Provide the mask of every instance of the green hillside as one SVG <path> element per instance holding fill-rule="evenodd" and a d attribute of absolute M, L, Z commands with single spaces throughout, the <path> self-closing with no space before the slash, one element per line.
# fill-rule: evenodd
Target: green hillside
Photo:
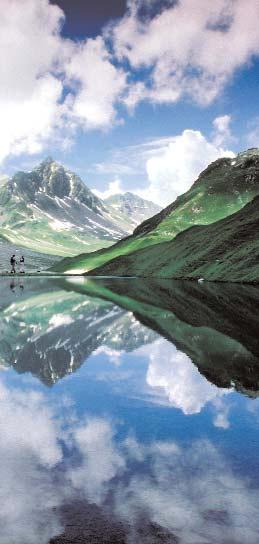
<path fill-rule="evenodd" d="M 204 225 L 213 223 L 234 213 L 239 210 L 259 193 L 259 149 L 252 149 L 237 155 L 236 159 L 223 158 L 214 162 L 202 172 L 189 191 L 179 197 L 176 201 L 160 212 L 137 227 L 132 235 L 115 244 L 108 248 L 91 253 L 84 253 L 74 258 L 63 260 L 54 267 L 55 271 L 69 273 L 84 273 L 101 266 L 114 258 L 132 253 L 140 249 L 170 240 L 183 231 L 194 225 Z"/>
<path fill-rule="evenodd" d="M 108 275 L 195 279 L 202 278 L 213 281 L 232 281 L 259 282 L 259 195 L 241 210 L 226 218 L 207 226 L 194 226 L 181 233 L 169 242 L 164 242 L 115 259 L 103 266 L 96 269 L 91 273 L 95 275 Z"/>

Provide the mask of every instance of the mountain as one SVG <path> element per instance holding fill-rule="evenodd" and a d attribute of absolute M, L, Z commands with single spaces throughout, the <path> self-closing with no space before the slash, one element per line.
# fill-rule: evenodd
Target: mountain
<path fill-rule="evenodd" d="M 38 378 L 46 385 L 51 386 L 66 375 L 76 371 L 87 359 L 91 354 L 99 348 L 103 348 L 104 352 L 116 358 L 116 353 L 121 351 L 130 352 L 144 345 L 152 342 L 157 338 L 156 334 L 145 327 L 138 324 L 134 316 L 123 309 L 116 306 L 111 302 L 102 300 L 95 297 L 86 297 L 84 293 L 77 292 L 67 286 L 65 290 L 62 281 L 46 280 L 42 278 L 35 280 L 31 279 L 29 284 L 21 279 L 12 278 L 11 282 L 3 279 L 3 294 L 0 305 L 1 326 L 0 335 L 0 366 L 12 366 L 19 373 L 29 372 Z M 16 341 L 19 336 L 19 347 Z"/>
<path fill-rule="evenodd" d="M 125 225 L 125 229 L 128 229 L 129 233 L 133 231 L 140 223 L 158 213 L 162 208 L 148 200 L 146 200 L 130 192 L 125 192 L 127 193 L 113 195 L 109 197 L 104 200 L 105 204 L 114 209 L 115 213 L 118 213 L 118 217 L 119 217 L 122 225 L 122 217 L 125 216 L 126 220 Z M 131 228 L 129 229 L 129 224 Z"/>
<path fill-rule="evenodd" d="M 109 248 L 98 251 L 91 254 L 87 253 L 71 259 L 66 259 L 53 266 L 55 270 L 62 272 L 72 272 L 83 273 L 99 267 L 117 257 L 129 254 L 139 249 L 172 240 L 176 235 L 194 225 L 207 225 L 229 216 L 239 210 L 259 193 L 259 149 L 251 149 L 237 155 L 236 159 L 224 158 L 216 160 L 205 169 L 187 192 L 177 198 L 175 202 L 171 204 L 160 212 L 137 227 L 132 235 L 120 241 Z"/>
<path fill-rule="evenodd" d="M 131 206 L 128 214 L 125 198 L 125 206 L 121 210 L 104 202 L 93 193 L 77 175 L 51 159 L 48 158 L 30 172 L 18 172 L 10 180 L 3 176 L 0 180 L 0 238 L 13 244 L 46 254 L 63 256 L 70 255 L 75 255 L 83 251 L 92 251 L 112 244 L 133 230 L 132 209 L 140 205 L 139 198 L 132 195 L 129 199 Z M 147 217 L 147 204 L 143 200 L 144 213 L 140 218 Z M 149 212 L 153 214 L 153 206 Z"/>
<path fill-rule="evenodd" d="M 259 286 L 208 283 L 200 285 L 196 282 L 164 280 L 95 280 L 87 279 L 81 281 L 49 278 L 32 279 L 24 281 L 13 277 L 10 290 L 10 280 L 2 279 L 3 286 L 0 304 L 1 325 L 0 336 L 0 363 L 3 367 L 12 366 L 17 373 L 29 372 L 49 386 L 78 369 L 97 349 L 113 358 L 114 362 L 121 352 L 129 352 L 155 341 L 161 336 L 174 344 L 176 348 L 187 355 L 209 381 L 220 387 L 232 387 L 250 396 L 259 396 L 259 345 L 257 337 L 259 318 L 255 310 L 259 303 Z M 19 335 L 19 347 L 16 341 Z"/>
<path fill-rule="evenodd" d="M 168 242 L 150 246 L 115 259 L 90 272 L 94 275 L 110 275 L 167 278 L 196 279 L 202 278 L 212 281 L 259 282 L 259 196 L 257 196 L 241 210 L 226 218 L 207 226 L 194 226 L 184 231 Z"/>

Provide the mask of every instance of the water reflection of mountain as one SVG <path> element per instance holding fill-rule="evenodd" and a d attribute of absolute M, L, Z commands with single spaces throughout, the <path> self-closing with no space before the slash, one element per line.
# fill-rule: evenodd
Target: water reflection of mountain
<path fill-rule="evenodd" d="M 104 346 L 112 350 L 129 352 L 156 339 L 158 334 L 163 336 L 189 357 L 207 379 L 219 387 L 234 386 L 238 390 L 256 397 L 259 390 L 259 344 L 258 340 L 259 320 L 256 310 L 259 306 L 259 288 L 255 286 L 216 284 L 208 283 L 200 285 L 195 282 L 122 280 L 84 280 L 80 283 L 57 278 L 25 281 L 22 291 L 17 283 L 15 292 L 2 282 L 0 334 L 0 359 L 2 363 L 11 365 L 19 372 L 30 372 L 49 385 L 80 367 L 85 360 L 99 347 Z"/>
<path fill-rule="evenodd" d="M 151 328 L 170 341 L 190 358 L 206 378 L 219 387 L 227 387 L 234 386 L 238 390 L 253 396 L 259 391 L 259 344 L 258 340 L 259 316 L 256 310 L 259 306 L 259 288 L 255 286 L 207 283 L 200 285 L 195 282 L 185 282 L 164 280 L 160 281 L 120 280 L 103 279 L 95 281 L 91 280 L 80 286 L 81 291 L 110 300 L 133 313 L 140 323 Z"/>
<path fill-rule="evenodd" d="M 17 291 L 14 296 L 7 289 L 3 289 L 4 295 L 1 306 L 0 335 L 0 360 L 3 365 L 12 365 L 18 373 L 30 372 L 47 385 L 51 385 L 61 378 L 79 368 L 88 357 L 100 346 L 104 346 L 111 350 L 122 350 L 129 352 L 147 343 L 153 342 L 157 335 L 151 330 L 139 325 L 132 314 L 108 301 L 85 296 L 72 290 L 66 291 L 56 285 L 55 281 L 48 280 L 39 284 L 34 281 L 25 284 L 25 288 L 22 294 Z"/>

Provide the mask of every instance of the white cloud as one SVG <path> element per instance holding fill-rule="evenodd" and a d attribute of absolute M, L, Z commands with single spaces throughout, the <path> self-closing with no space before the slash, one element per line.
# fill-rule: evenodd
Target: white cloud
<path fill-rule="evenodd" d="M 108 490 L 110 481 L 124 469 L 125 465 L 125 461 L 115 447 L 113 440 L 114 432 L 110 423 L 103 419 L 90 419 L 86 424 L 81 427 L 76 429 L 73 436 L 77 447 L 80 452 L 83 461 L 80 466 L 70 470 L 68 476 L 74 487 L 84 491 L 89 501 L 100 504 Z"/>
<path fill-rule="evenodd" d="M 116 117 L 115 102 L 119 100 L 126 86 L 126 75 L 123 70 L 116 68 L 112 63 L 103 38 L 99 37 L 95 39 L 89 39 L 75 47 L 70 59 L 66 66 L 66 74 L 69 79 L 77 83 L 78 87 L 71 108 L 71 96 L 69 101 L 70 113 L 74 117 L 87 128 L 107 128 L 113 123 Z"/>
<path fill-rule="evenodd" d="M 257 26 L 259 11 L 259 4 L 253 1 L 237 0 L 233 3 L 229 0 L 217 0 L 212 4 L 203 0 L 196 0 L 194 8 L 192 0 L 182 0 L 158 12 L 156 16 L 141 18 L 139 14 L 144 2 L 137 0 L 130 0 L 128 12 L 123 19 L 114 25 L 111 31 L 117 56 L 121 59 L 126 58 L 130 63 L 133 70 L 141 72 L 143 67 L 151 69 L 151 74 L 143 89 L 143 81 L 130 89 L 127 103 L 132 108 L 138 100 L 149 99 L 156 102 L 175 102 L 187 95 L 202 105 L 207 105 L 218 95 L 237 69 L 252 59 L 253 55 L 259 55 L 259 36 Z"/>
<path fill-rule="evenodd" d="M 257 544 L 259 525 L 257 513 L 258 489 L 254 488 L 246 478 L 242 478 L 231 470 L 225 459 L 209 441 L 201 440 L 184 448 L 179 447 L 174 443 L 154 443 L 145 448 L 139 443 L 128 450 L 128 454 L 133 453 L 133 459 L 141 462 L 140 473 L 131 474 L 127 484 L 118 488 L 116 495 L 116 505 L 118 515 L 122 516 L 126 523 L 130 520 L 132 532 L 128 541 L 137 543 L 139 533 L 133 531 L 143 524 L 143 519 L 147 519 L 149 523 L 156 523 L 176 537 L 175 540 L 189 544 L 196 542 L 216 542 L 220 544 L 227 542 L 244 542 L 251 544 Z"/>
<path fill-rule="evenodd" d="M 32 544 L 36 543 L 44 544 L 54 535 L 61 531 L 61 527 L 54 510 L 64 500 L 57 487 L 53 487 L 51 471 L 62 460 L 62 452 L 59 443 L 59 429 L 54 418 L 54 413 L 41 394 L 31 391 L 9 390 L 0 383 L 0 419 L 1 435 L 0 454 L 1 458 L 0 471 L 1 486 L 0 491 L 1 509 L 0 520 L 1 544 L 8 544 L 12 542 L 19 544 L 27 543 Z"/>
<path fill-rule="evenodd" d="M 213 123 L 214 131 L 214 135 L 213 142 L 215 146 L 221 146 L 227 142 L 232 139 L 231 131 L 230 126 L 231 120 L 231 116 L 229 115 L 224 115 L 218 117 L 214 119 Z"/>
<path fill-rule="evenodd" d="M 104 199 L 108 198 L 111 196 L 119 194 L 122 194 L 126 191 L 123 191 L 121 184 L 121 180 L 117 178 L 116 179 L 112 181 L 108 184 L 108 188 L 106 190 L 102 191 L 95 189 L 92 190 L 99 198 Z"/>
<path fill-rule="evenodd" d="M 8 389 L 1 384 L 0 389 L 1 462 L 0 469 L 1 486 L 0 490 L 1 508 L 0 520 L 1 544 L 17 543 L 44 544 L 63 530 L 58 518 L 61 506 L 66 505 L 66 509 L 81 497 L 100 506 L 105 505 L 105 513 L 109 512 L 111 528 L 115 517 L 116 524 L 125 522 L 129 531 L 128 542 L 137 542 L 134 532 L 145 519 L 148 524 L 156 523 L 177 536 L 180 541 L 191 544 L 198 533 L 200 542 L 242 542 L 257 544 L 258 540 L 259 522 L 257 512 L 259 496 L 258 490 L 251 481 L 244 465 L 242 475 L 233 472 L 228 459 L 207 440 L 190 441 L 185 445 L 178 444 L 175 440 L 162 440 L 152 441 L 136 439 L 131 430 L 125 439 L 124 432 L 116 434 L 118 429 L 106 418 L 89 418 L 85 422 L 72 416 L 70 402 L 66 397 L 55 412 L 49 401 L 49 396 L 29 390 L 20 391 L 16 387 Z M 60 445 L 61 439 L 65 446 L 63 450 Z M 122 421 L 117 423 L 120 430 Z M 111 510 L 106 509 L 109 503 Z"/>
<path fill-rule="evenodd" d="M 62 82 L 51 74 L 61 55 L 61 41 L 59 35 L 60 24 L 62 19 L 62 12 L 57 6 L 49 5 L 48 0 L 41 0 L 36 3 L 32 0 L 16 1 L 2 0 L 0 18 L 0 78 L 1 82 L 0 91 L 0 116 L 1 120 L 0 133 L 0 160 L 11 153 L 18 153 L 23 152 L 34 153 L 40 151 L 46 141 L 54 137 L 55 127 L 59 117 L 59 102 L 62 91 Z"/>
<path fill-rule="evenodd" d="M 66 146 L 71 143 L 71 137 L 75 137 L 75 131 L 79 126 L 86 130 L 108 128 L 117 121 L 115 103 L 119 100 L 126 86 L 126 73 L 112 63 L 102 36 L 77 43 L 61 37 L 61 27 L 65 13 L 47 0 L 2 0 L 0 18 L 0 115 L 1 119 L 0 134 L 0 161 L 11 154 L 26 153 L 30 154 L 37 153 L 51 143 Z"/>
<path fill-rule="evenodd" d="M 165 144 L 161 141 L 161 148 L 157 145 L 149 148 L 149 157 L 146 162 L 146 167 L 149 184 L 148 188 L 137 192 L 142 196 L 164 205 L 171 203 L 176 197 L 189 189 L 202 170 L 206 168 L 208 164 L 220 157 L 235 157 L 234 153 L 217 145 L 212 141 L 207 140 L 205 136 L 199 131 L 191 130 L 186 130 L 178 136 L 172 137 L 170 141 Z"/>
<path fill-rule="evenodd" d="M 76 135 L 76 130 L 108 129 L 123 120 L 118 118 L 118 105 L 124 103 L 131 111 L 141 99 L 161 103 L 176 102 L 186 96 L 204 105 L 209 104 L 219 93 L 237 69 L 249 63 L 254 56 L 259 54 L 259 36 L 257 26 L 259 7 L 258 2 L 241 0 L 217 0 L 212 4 L 203 0 L 196 0 L 194 11 L 192 0 L 182 0 L 143 19 L 139 14 L 144 0 L 132 0 L 125 16 L 96 38 L 73 41 L 61 37 L 61 26 L 64 19 L 64 12 L 48 0 L 2 0 L 0 18 L 0 119 L 0 161 L 11 154 L 38 153 L 51 144 L 67 146 Z M 228 134 L 228 118 L 222 115 L 216 127 L 218 134 L 213 146 L 220 147 Z M 148 165 L 149 177 L 159 179 L 160 167 L 154 162 Z M 206 143 L 207 159 L 214 155 Z M 168 149 L 165 159 L 169 164 L 172 150 Z M 145 0 L 146 12 L 151 4 Z M 191 131 L 187 131 L 186 135 L 191 137 Z M 185 177 L 182 185 L 188 184 Z M 124 62 L 127 58 L 127 70 Z M 157 2 L 152 2 L 153 9 Z"/>
<path fill-rule="evenodd" d="M 164 340 L 158 340 L 152 347 L 150 355 L 150 361 L 146 378 L 147 384 L 153 388 L 159 388 L 161 389 L 171 405 L 182 410 L 185 415 L 190 414 L 199 413 L 206 404 L 229 393 L 230 389 L 220 389 L 208 381 L 202 376 L 189 358 L 183 353 L 179 351 L 171 344 Z"/>
<path fill-rule="evenodd" d="M 110 363 L 116 366 L 120 366 L 121 362 L 121 358 L 124 353 L 126 353 L 122 350 L 119 350 L 113 349 L 108 346 L 104 345 L 102 345 L 95 350 L 92 355 L 93 356 L 105 355 L 108 359 Z"/>

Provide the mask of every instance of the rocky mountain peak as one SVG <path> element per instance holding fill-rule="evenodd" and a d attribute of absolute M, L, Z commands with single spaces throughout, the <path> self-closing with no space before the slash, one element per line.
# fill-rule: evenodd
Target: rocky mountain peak
<path fill-rule="evenodd" d="M 61 199 L 70 198 L 84 204 L 95 212 L 100 213 L 104 208 L 102 201 L 87 187 L 80 177 L 57 162 L 50 157 L 48 157 L 30 172 L 25 172 L 21 171 L 15 174 L 12 179 L 8 181 L 8 188 L 11 194 L 24 200 L 28 203 L 34 203 L 40 200 L 44 197 L 57 198 Z"/>

